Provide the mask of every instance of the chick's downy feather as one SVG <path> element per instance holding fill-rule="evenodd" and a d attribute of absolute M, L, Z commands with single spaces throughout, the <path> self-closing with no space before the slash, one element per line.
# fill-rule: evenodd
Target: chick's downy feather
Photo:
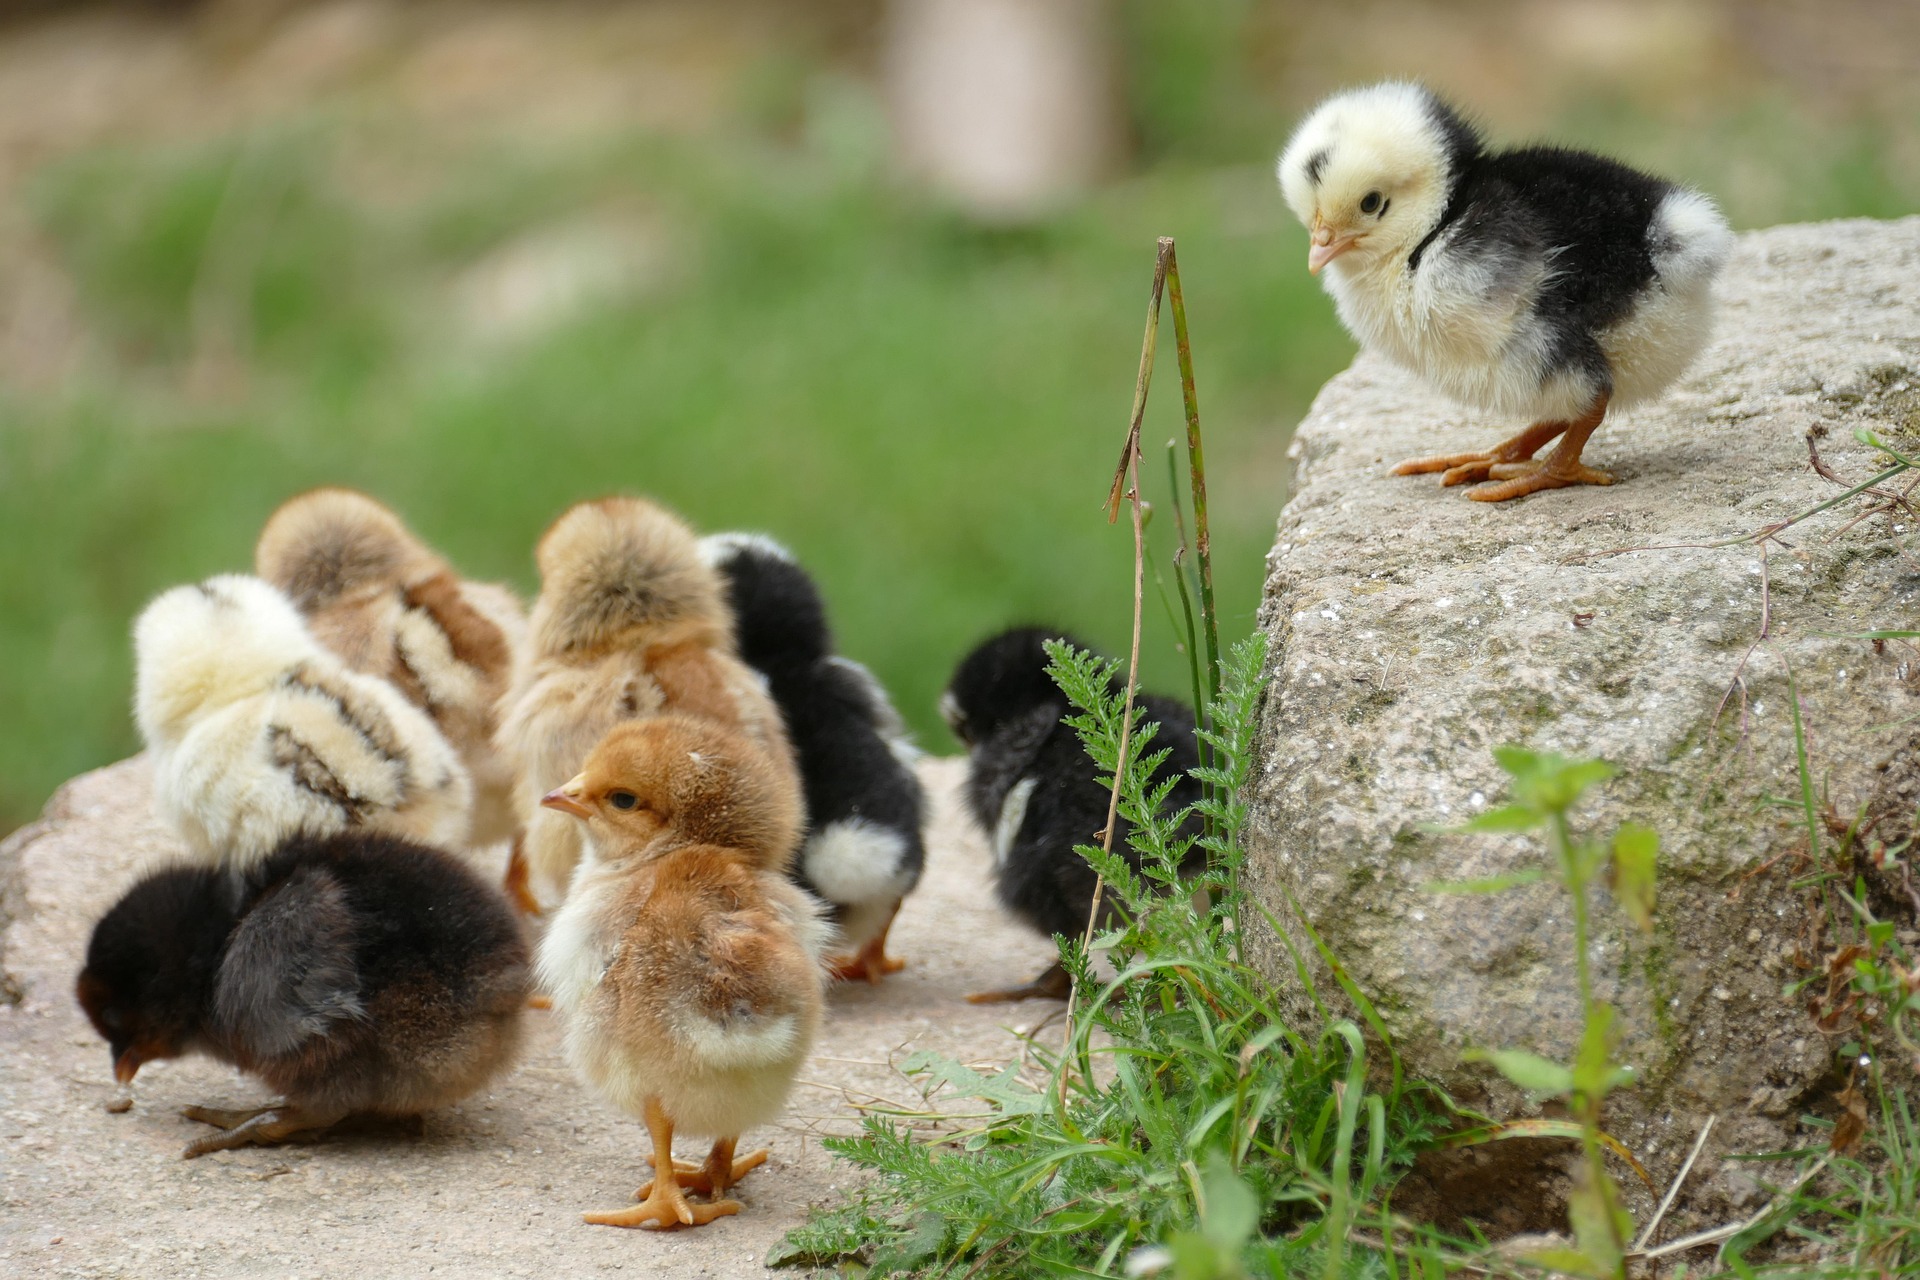
<path fill-rule="evenodd" d="M 230 574 L 162 593 L 136 621 L 136 720 L 153 759 L 156 804 L 200 861 L 242 869 L 265 857 L 288 836 L 366 828 L 452 848 L 464 846 L 469 829 L 472 789 L 464 764 L 431 720 L 384 681 L 351 670 L 315 640 L 287 597 L 258 579 Z"/>
<path fill-rule="evenodd" d="M 528 861 L 544 898 L 559 898 L 579 856 L 581 833 L 566 816 L 538 808 L 540 797 L 573 776 L 595 744 L 618 723 L 668 712 L 686 712 L 737 728 L 789 771 L 795 767 L 779 714 L 759 677 L 735 656 L 731 620 L 716 573 L 701 558 L 695 534 L 675 516 L 650 502 L 632 498 L 610 498 L 574 506 L 543 536 L 536 557 L 543 585 L 531 617 L 530 643 L 502 704 L 497 740 L 519 770 L 521 810 L 526 820 Z"/>
<path fill-rule="evenodd" d="M 120 1078 L 130 1080 L 144 1061 L 203 1052 L 258 1077 L 284 1098 L 267 1131 L 197 1142 L 188 1154 L 317 1128 L 354 1114 L 414 1115 L 473 1093 L 509 1063 L 518 1045 L 530 974 L 528 946 L 500 895 L 448 854 L 389 836 L 351 832 L 327 837 L 294 837 L 235 879 L 204 867 L 167 867 L 138 881 L 95 927 L 78 987 L 79 1001 L 108 1043 Z"/>
<path fill-rule="evenodd" d="M 257 574 L 292 598 L 318 640 L 354 669 L 388 680 L 433 719 L 464 760 L 474 785 L 473 842 L 484 845 L 514 837 L 520 824 L 512 766 L 494 744 L 497 706 L 509 680 L 516 654 L 526 645 L 527 622 L 519 600 L 506 587 L 464 580 L 385 506 L 356 491 L 332 488 L 312 491 L 285 502 L 265 524 L 254 554 Z"/>
<path fill-rule="evenodd" d="M 725 1137 L 776 1117 L 813 1039 L 821 1012 L 820 955 L 829 933 L 817 905 L 785 877 L 784 856 L 796 837 L 802 808 L 793 777 L 743 736 L 703 720 L 669 715 L 618 726 L 561 792 L 568 813 L 587 830 L 588 852 L 539 951 L 538 973 L 564 1025 L 568 1059 L 607 1100 L 638 1116 L 648 1098 L 658 1099 L 677 1129 Z"/>
<path fill-rule="evenodd" d="M 1730 253 L 1733 235 L 1706 196 L 1591 153 L 1546 145 L 1494 151 L 1462 116 L 1421 85 L 1389 83 L 1335 95 L 1307 117 L 1279 159 L 1279 180 L 1288 203 L 1310 230 L 1309 270 L 1320 271 L 1343 322 L 1356 338 L 1472 408 L 1532 419 L 1527 429 L 1488 450 L 1407 460 L 1394 474 L 1441 472 L 1444 485 L 1493 480 L 1468 494 L 1478 501 L 1501 502 L 1546 488 L 1613 483 L 1614 477 L 1581 461 L 1586 442 L 1610 412 L 1658 396 L 1685 372 L 1710 337 L 1713 280 Z"/>

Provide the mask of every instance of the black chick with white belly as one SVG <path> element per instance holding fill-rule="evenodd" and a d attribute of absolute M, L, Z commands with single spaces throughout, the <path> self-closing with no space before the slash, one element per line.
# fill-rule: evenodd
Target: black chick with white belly
<path fill-rule="evenodd" d="M 235 875 L 204 866 L 176 866 L 152 872 L 135 884 L 95 927 L 76 989 L 79 1003 L 110 1048 L 116 1079 L 129 1084 L 144 1063 L 198 1051 L 262 1079 L 285 1100 L 247 1112 L 190 1106 L 182 1114 L 222 1130 L 186 1147 L 186 1158 L 249 1144 L 271 1145 L 357 1115 L 412 1117 L 472 1094 L 512 1061 L 529 989 L 529 948 L 503 896 L 448 854 L 395 837 L 357 830 L 330 836 L 290 838 L 263 861 Z"/>
<path fill-rule="evenodd" d="M 793 873 L 799 884 L 827 902 L 850 954 L 828 961 L 836 979 L 876 982 L 904 964 L 884 952 L 888 931 L 905 895 L 917 885 L 924 867 L 923 792 L 912 765 L 917 756 L 903 721 L 873 674 L 859 663 L 834 654 L 823 600 L 817 586 L 785 547 L 762 535 L 731 533 L 704 538 L 701 551 L 726 584 L 741 659 L 765 677 L 800 763 L 809 827 Z"/>
<path fill-rule="evenodd" d="M 1463 116 L 1421 85 L 1387 83 L 1335 95 L 1309 114 L 1279 158 L 1278 177 L 1287 203 L 1310 231 L 1309 271 L 1321 273 L 1341 319 L 1357 340 L 1423 377 L 1448 396 L 1486 412 L 1532 418 L 1532 426 L 1488 451 L 1419 458 L 1398 465 L 1395 475 L 1442 471 L 1445 485 L 1492 479 L 1468 496 L 1495 503 L 1547 488 L 1613 483 L 1613 476 L 1582 464 L 1582 449 L 1608 412 L 1659 396 L 1687 369 L 1711 334 L 1712 282 L 1731 252 L 1732 232 L 1705 195 L 1587 152 L 1546 145 L 1495 151 Z M 1533 455 L 1556 439 L 1561 441 L 1543 461 Z"/>
<path fill-rule="evenodd" d="M 959 664 L 940 705 L 952 732 L 969 748 L 969 771 L 963 791 L 968 811 L 991 841 L 997 898 L 1010 913 L 1043 935 L 1078 937 L 1085 931 L 1098 877 L 1075 846 L 1098 843 L 1111 796 L 1073 728 L 1062 720 L 1070 710 L 1067 698 L 1048 675 L 1044 643 L 1055 638 L 1083 651 L 1091 647 L 1058 629 L 1024 627 L 1002 632 L 979 645 Z M 1142 722 L 1160 725 L 1151 749 L 1170 751 L 1154 778 L 1179 777 L 1169 802 L 1176 811 L 1200 799 L 1200 788 L 1189 772 L 1199 764 L 1194 713 L 1179 700 L 1142 692 L 1135 696 Z M 1067 996 L 1070 984 L 1066 971 L 1057 962 L 1023 987 L 968 995 L 973 1003 Z M 1112 848 L 1137 867 L 1124 819 L 1117 818 Z M 1196 847 L 1192 860 L 1196 865 L 1205 857 Z"/>

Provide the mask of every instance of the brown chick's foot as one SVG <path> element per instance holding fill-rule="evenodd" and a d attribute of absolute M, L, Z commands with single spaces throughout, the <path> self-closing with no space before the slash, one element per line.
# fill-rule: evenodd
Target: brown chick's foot
<path fill-rule="evenodd" d="M 543 995 L 533 995 L 528 997 L 526 1007 L 535 1010 L 549 1010 L 553 1007 L 551 998 Z"/>
<path fill-rule="evenodd" d="M 708 1160 L 703 1165 L 677 1160 L 673 1161 L 676 1180 L 683 1191 L 689 1190 L 708 1195 L 723 1195 L 750 1172 L 764 1163 L 769 1158 L 769 1151 L 763 1148 L 736 1159 L 733 1155 L 737 1139 L 724 1139 L 716 1142 Z M 650 1196 L 654 1183 L 650 1181 L 636 1192 L 635 1198 L 642 1201 Z"/>
<path fill-rule="evenodd" d="M 1067 999 L 1071 992 L 1071 979 L 1063 967 L 1056 963 L 1022 987 L 968 994 L 965 998 L 970 1003 L 979 1004 L 1013 1002 L 1034 998 Z"/>
<path fill-rule="evenodd" d="M 739 1213 L 742 1207 L 737 1201 L 723 1200 L 697 1206 L 688 1201 L 674 1177 L 656 1179 L 646 1199 L 631 1208 L 607 1212 L 583 1214 L 583 1220 L 590 1224 L 628 1228 L 663 1229 L 705 1225 L 720 1217 Z"/>
<path fill-rule="evenodd" d="M 224 1132 L 193 1142 L 183 1152 L 183 1158 L 192 1159 L 212 1152 L 250 1145 L 270 1146 L 285 1142 L 297 1136 L 330 1127 L 344 1117 L 340 1115 L 308 1112 L 291 1103 L 248 1111 L 238 1111 L 192 1106 L 182 1110 L 183 1117 L 218 1126 Z"/>
<path fill-rule="evenodd" d="M 1616 481 L 1613 475 L 1575 462 L 1562 467 L 1549 461 L 1502 465 L 1492 468 L 1490 478 L 1498 483 L 1481 485 L 1469 491 L 1468 497 L 1479 502 L 1501 502 L 1524 496 L 1541 490 L 1582 485 L 1611 485 Z"/>
<path fill-rule="evenodd" d="M 525 916 L 536 917 L 543 914 L 543 909 L 538 899 L 531 891 L 529 869 L 523 853 L 521 840 L 516 838 L 511 850 L 503 882 L 503 889 L 512 903 Z"/>

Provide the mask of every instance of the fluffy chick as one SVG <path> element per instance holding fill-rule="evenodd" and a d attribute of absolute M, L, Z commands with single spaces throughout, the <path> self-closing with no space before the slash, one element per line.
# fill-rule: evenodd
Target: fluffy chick
<path fill-rule="evenodd" d="M 227 574 L 162 593 L 135 623 L 136 718 L 153 760 L 156 803 L 198 860 L 237 869 L 256 864 L 292 834 L 334 834 L 354 827 L 375 830 L 449 848 L 463 848 L 469 832 L 472 788 L 465 766 L 432 721 L 384 680 L 353 671 L 316 641 L 290 600 L 257 578 Z"/>
<path fill-rule="evenodd" d="M 576 818 L 586 834 L 587 853 L 539 950 L 538 975 L 563 1023 L 567 1059 L 605 1099 L 648 1124 L 655 1178 L 637 1192 L 638 1207 L 584 1215 L 589 1223 L 627 1227 L 701 1225 L 741 1207 L 723 1196 L 731 1185 L 766 1158 L 765 1150 L 735 1158 L 738 1134 L 777 1117 L 816 1032 L 822 1008 L 820 955 L 829 931 L 813 903 L 783 872 L 803 817 L 794 777 L 741 735 L 708 721 L 670 714 L 617 726 L 592 752 L 580 773 L 542 800 L 553 812 Z M 705 1166 L 675 1165 L 670 1146 L 675 1129 L 717 1137 Z M 686 1187 L 711 1195 L 707 1205 L 688 1204 Z"/>
<path fill-rule="evenodd" d="M 701 551 L 725 579 L 741 657 L 767 680 L 797 755 L 810 824 L 793 871 L 800 884 L 829 905 L 849 954 L 829 962 L 837 979 L 876 982 L 905 963 L 885 954 L 886 935 L 905 895 L 918 884 L 926 859 L 922 835 L 924 796 L 913 766 L 918 756 L 901 717 L 870 670 L 834 653 L 823 600 L 815 583 L 786 548 L 765 536 L 731 533 L 704 538 Z"/>
<path fill-rule="evenodd" d="M 963 793 L 970 814 L 991 840 L 997 896 L 1008 912 L 1043 935 L 1081 936 L 1091 911 L 1097 875 L 1074 847 L 1095 842 L 1106 823 L 1110 796 L 1072 727 L 1064 722 L 1070 703 L 1047 673 L 1046 640 L 1059 639 L 1078 649 L 1091 648 L 1061 630 L 1023 626 L 985 640 L 962 660 L 941 700 L 941 711 L 955 734 L 968 749 L 969 767 Z M 1151 749 L 1170 751 L 1154 778 L 1178 777 L 1170 802 L 1176 810 L 1200 799 L 1200 787 L 1189 774 L 1199 761 L 1194 716 L 1187 706 L 1171 698 L 1137 692 L 1141 722 L 1160 725 Z M 1070 985 L 1064 968 L 1056 963 L 1023 987 L 968 995 L 973 1003 L 1066 996 Z M 1125 820 L 1117 817 L 1112 848 L 1137 867 Z"/>
<path fill-rule="evenodd" d="M 78 1001 L 110 1049 L 116 1080 L 130 1083 L 143 1063 L 199 1051 L 261 1079 L 285 1100 L 250 1112 L 191 1107 L 182 1114 L 222 1130 L 185 1148 L 186 1158 L 249 1144 L 270 1145 L 358 1114 L 409 1118 L 472 1094 L 510 1062 L 517 1047 L 530 976 L 528 947 L 502 897 L 448 854 L 386 835 L 359 831 L 324 837 L 295 836 L 238 879 L 196 865 L 165 868 L 144 877 L 97 923 L 77 985 Z"/>
<path fill-rule="evenodd" d="M 255 552 L 256 573 L 292 598 L 318 640 L 355 669 L 386 679 L 432 718 L 464 761 L 475 788 L 471 838 L 477 846 L 516 840 L 508 885 L 524 907 L 530 906 L 517 846 L 520 824 L 512 765 L 494 743 L 497 704 L 509 681 L 516 653 L 526 645 L 527 621 L 520 601 L 505 587 L 464 580 L 390 510 L 362 492 L 325 487 L 293 498 L 276 510 L 262 530 Z"/>
<path fill-rule="evenodd" d="M 1311 233 L 1309 271 L 1321 272 L 1342 321 L 1358 340 L 1425 378 L 1447 395 L 1484 412 L 1531 416 L 1533 425 L 1489 451 L 1420 458 L 1397 465 L 1395 475 L 1442 471 L 1445 485 L 1493 479 L 1469 493 L 1477 501 L 1502 501 L 1546 488 L 1612 483 L 1613 476 L 1582 464 L 1581 451 L 1608 411 L 1658 396 L 1690 366 L 1710 335 L 1713 281 L 1731 251 L 1732 232 L 1707 196 L 1583 151 L 1541 146 L 1495 151 L 1459 113 L 1418 84 L 1387 83 L 1335 95 L 1307 117 L 1281 154 L 1277 173 L 1287 203 Z M 1543 461 L 1533 455 L 1557 438 L 1560 442 Z"/>
<path fill-rule="evenodd" d="M 502 704 L 497 740 L 519 771 L 527 860 L 537 892 L 549 902 L 561 896 L 580 854 L 581 828 L 561 814 L 538 807 L 542 796 L 576 774 L 590 751 L 611 728 L 624 721 L 675 711 L 695 715 L 738 729 L 790 773 L 795 767 L 779 714 L 760 677 L 735 656 L 732 621 L 719 577 L 701 557 L 697 537 L 677 516 L 643 499 L 615 497 L 575 505 L 543 535 L 535 554 L 543 585 L 532 613 L 529 647 Z"/>

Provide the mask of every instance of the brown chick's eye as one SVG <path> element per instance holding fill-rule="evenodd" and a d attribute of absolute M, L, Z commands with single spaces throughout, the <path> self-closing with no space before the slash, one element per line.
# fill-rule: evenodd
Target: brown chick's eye
<path fill-rule="evenodd" d="M 631 810 L 637 805 L 637 798 L 633 793 L 625 791 L 615 791 L 609 795 L 609 801 L 617 810 Z"/>
<path fill-rule="evenodd" d="M 1378 212 L 1384 212 L 1385 201 L 1379 192 L 1369 192 L 1363 198 L 1360 204 L 1361 213 L 1372 214 Z"/>

